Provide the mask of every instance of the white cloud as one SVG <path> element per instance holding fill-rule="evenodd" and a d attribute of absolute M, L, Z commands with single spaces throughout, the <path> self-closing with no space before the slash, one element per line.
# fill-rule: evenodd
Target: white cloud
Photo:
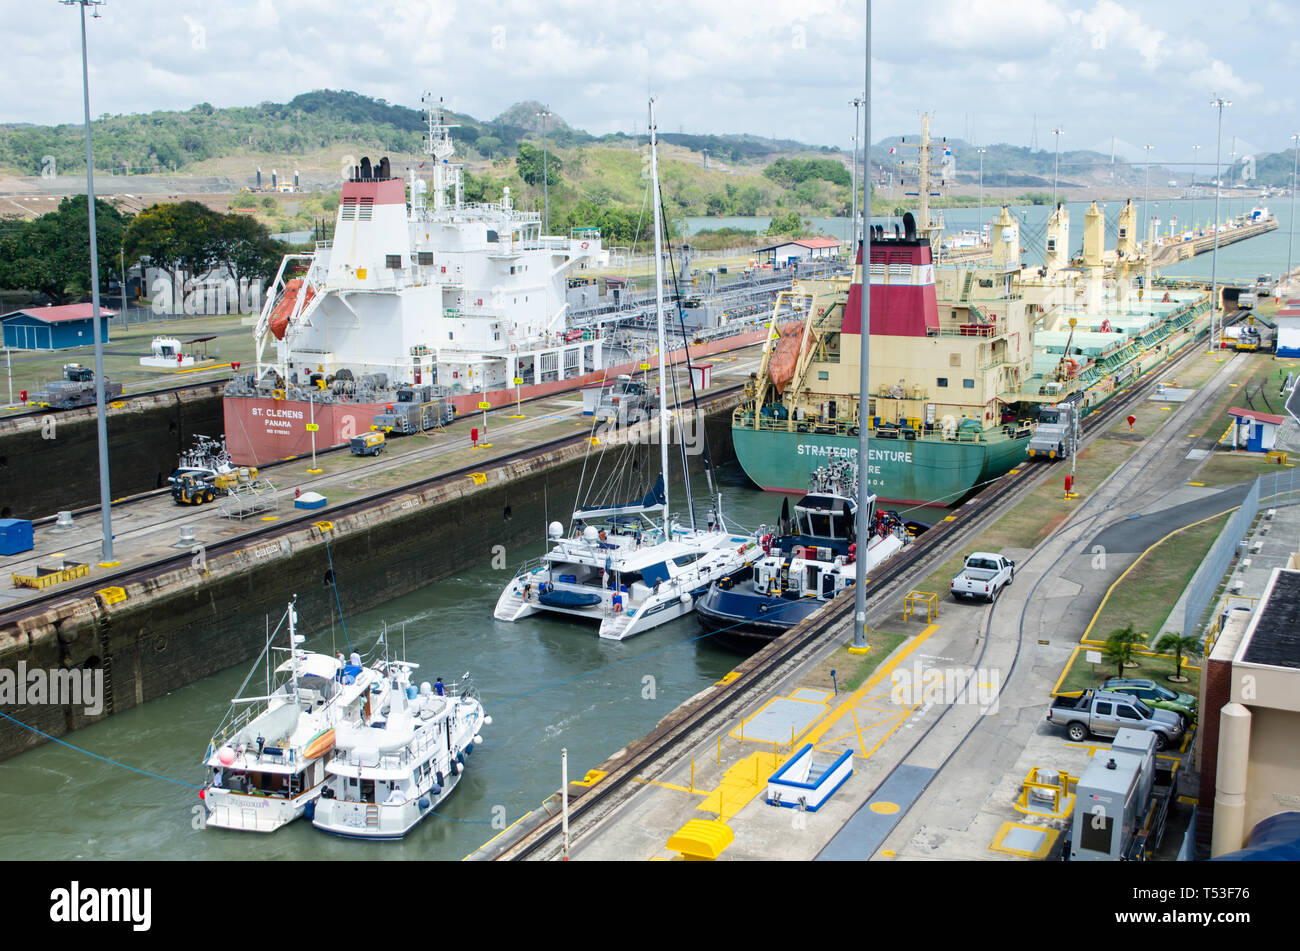
<path fill-rule="evenodd" d="M 853 112 L 847 101 L 862 87 L 863 26 L 860 0 L 718 0 L 708 3 L 613 4 L 606 0 L 370 0 L 364 3 L 310 0 L 136 0 L 109 4 L 89 27 L 93 113 L 124 113 L 188 107 L 201 100 L 223 106 L 282 101 L 315 88 L 349 89 L 416 107 L 426 88 L 485 120 L 522 99 L 541 99 L 572 124 L 596 133 L 643 126 L 648 92 L 658 95 L 661 128 L 780 135 L 849 148 Z M 1027 145 L 1036 114 L 1040 147 L 1050 147 L 1049 128 L 1063 122 L 1073 142 L 1108 140 L 1111 135 L 1153 142 L 1177 156 L 1214 137 L 1214 122 L 1206 103 L 1213 92 L 1233 98 L 1223 131 L 1250 137 L 1268 151 L 1286 147 L 1287 92 L 1299 86 L 1300 44 L 1286 37 L 1265 55 L 1251 53 L 1297 18 L 1291 5 L 1274 0 L 1243 5 L 1224 17 L 1222 0 L 1187 0 L 1175 9 L 1157 0 L 933 0 L 927 4 L 876 3 L 873 25 L 873 137 L 916 131 L 919 111 L 933 112 L 935 133 Z M 26 17 L 7 20 L 6 64 L 0 72 L 0 121 L 75 122 L 81 118 L 79 40 L 75 10 L 51 2 L 28 5 Z M 203 32 L 202 49 L 193 48 L 196 26 Z"/>

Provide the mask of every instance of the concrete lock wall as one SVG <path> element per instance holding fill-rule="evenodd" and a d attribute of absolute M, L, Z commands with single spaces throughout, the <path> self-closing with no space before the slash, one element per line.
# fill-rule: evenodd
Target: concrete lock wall
<path fill-rule="evenodd" d="M 0 421 L 0 517 L 33 519 L 99 504 L 97 423 L 94 405 L 70 410 L 53 410 Z M 223 427 L 221 403 L 222 383 L 196 390 L 149 395 L 130 399 L 122 409 L 107 409 L 111 497 L 119 498 L 161 487 L 175 468 L 181 451 L 192 447 L 194 434 L 219 435 Z M 50 473 L 60 473 L 59 479 L 49 478 Z"/>
<path fill-rule="evenodd" d="M 128 597 L 113 605 L 97 592 L 62 600 L 39 615 L 0 626 L 0 669 L 17 670 L 21 660 L 31 669 L 105 668 L 105 696 L 103 717 L 126 709 L 229 667 L 250 663 L 264 647 L 267 615 L 274 626 L 290 597 L 297 594 L 301 634 L 316 633 L 338 622 L 334 590 L 330 583 L 331 555 L 346 616 L 368 610 L 455 573 L 466 564 L 491 560 L 493 545 L 513 546 L 538 541 L 547 516 L 566 522 L 588 444 L 577 439 L 569 445 L 501 466 L 485 466 L 482 485 L 463 475 L 433 480 L 416 490 L 397 490 L 376 501 L 348 507 L 342 514 L 320 513 L 334 525 L 328 534 L 309 521 L 278 527 L 229 551 L 214 546 L 201 570 L 185 558 L 183 566 L 157 572 L 139 572 L 119 582 Z M 80 707 L 4 706 L 5 713 L 56 738 L 95 721 Z M 706 404 L 708 441 L 714 465 L 732 458 L 730 432 L 732 399 Z M 0 760 L 44 742 L 41 737 L 8 721 L 0 720 Z M 523 558 L 510 556 L 500 578 L 502 587 Z"/>

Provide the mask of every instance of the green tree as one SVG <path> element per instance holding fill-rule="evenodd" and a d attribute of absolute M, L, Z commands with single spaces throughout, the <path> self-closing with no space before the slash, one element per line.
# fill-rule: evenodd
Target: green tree
<path fill-rule="evenodd" d="M 198 202 L 188 202 L 153 205 L 132 220 L 124 235 L 124 247 L 128 261 L 144 260 L 168 274 L 174 284 L 177 278 L 187 273 L 194 276 L 206 273 L 218 262 L 221 246 L 222 234 L 220 223 L 222 216 Z"/>
<path fill-rule="evenodd" d="M 543 175 L 543 166 L 545 165 L 546 184 L 553 187 L 560 184 L 561 161 L 553 152 L 543 156 L 543 150 L 521 141 L 518 146 L 516 164 L 520 176 L 526 184 L 536 187 L 542 185 Z"/>
<path fill-rule="evenodd" d="M 485 158 L 492 158 L 496 152 L 503 144 L 501 139 L 495 136 L 489 135 L 480 135 L 474 144 L 476 148 Z"/>
<path fill-rule="evenodd" d="M 1163 652 L 1174 652 L 1176 660 L 1176 669 L 1174 677 L 1170 678 L 1173 682 L 1186 682 L 1187 678 L 1182 676 L 1183 657 L 1198 658 L 1203 655 L 1204 646 L 1200 638 L 1193 635 L 1184 636 L 1176 632 L 1165 632 L 1156 644 L 1156 650 Z"/>
<path fill-rule="evenodd" d="M 84 195 L 64 198 L 56 210 L 30 221 L 15 223 L 0 233 L 0 288 L 39 291 L 61 304 L 82 299 L 90 294 L 89 233 L 87 202 Z M 96 230 L 98 265 L 102 292 L 110 278 L 119 273 L 118 253 L 130 220 L 105 201 L 96 198 Z"/>
<path fill-rule="evenodd" d="M 807 234 L 807 223 L 802 220 L 797 212 L 791 212 L 782 216 L 774 217 L 767 231 L 768 235 L 788 235 L 794 237 L 800 237 Z"/>
<path fill-rule="evenodd" d="M 1140 645 L 1144 643 L 1142 636 L 1134 632 L 1131 624 L 1121 629 L 1113 631 L 1106 640 L 1103 650 L 1104 655 L 1108 661 L 1117 665 L 1116 677 L 1123 677 L 1125 667 L 1132 663 L 1135 650 Z"/>
<path fill-rule="evenodd" d="M 270 283 L 286 250 L 282 244 L 271 239 L 267 227 L 248 215 L 232 213 L 221 216 L 210 222 L 211 238 L 214 244 L 213 253 L 215 264 L 227 268 L 237 284 L 242 279 L 259 280 L 265 285 Z"/>

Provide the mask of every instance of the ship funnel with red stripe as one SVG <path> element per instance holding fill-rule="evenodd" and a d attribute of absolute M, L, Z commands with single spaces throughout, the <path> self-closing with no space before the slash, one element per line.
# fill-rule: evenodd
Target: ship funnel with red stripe
<path fill-rule="evenodd" d="M 931 249 L 929 239 L 916 237 L 915 220 L 909 212 L 903 219 L 904 237 L 885 238 L 882 226 L 873 226 L 870 255 L 871 269 L 871 334 L 876 335 L 907 336 L 927 336 L 937 331 L 939 326 Z M 861 301 L 862 249 L 859 245 L 854 280 L 850 287 L 842 328 L 844 334 L 861 334 Z"/>

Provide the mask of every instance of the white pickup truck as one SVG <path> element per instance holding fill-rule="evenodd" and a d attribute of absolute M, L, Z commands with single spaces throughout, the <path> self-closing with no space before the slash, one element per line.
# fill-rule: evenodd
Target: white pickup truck
<path fill-rule="evenodd" d="M 967 557 L 962 572 L 955 577 L 951 584 L 951 593 L 955 599 L 974 598 L 985 599 L 992 603 L 1002 588 L 1013 581 L 1015 567 L 1014 562 L 1000 555 L 984 552 L 976 552 Z"/>

